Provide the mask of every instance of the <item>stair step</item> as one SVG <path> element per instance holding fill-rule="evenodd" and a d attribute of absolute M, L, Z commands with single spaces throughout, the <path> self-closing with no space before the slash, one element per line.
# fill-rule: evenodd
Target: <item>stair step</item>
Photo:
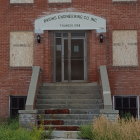
<path fill-rule="evenodd" d="M 75 126 L 79 125 L 77 126 L 90 124 L 93 122 L 93 119 L 89 120 L 85 120 L 79 119 L 81 120 L 66 119 L 62 120 L 61 118 L 61 120 L 57 120 L 47 119 L 48 120 L 44 120 L 38 121 L 38 124 L 47 125 L 69 125 L 67 126 L 72 125 L 77 125 Z"/>
<path fill-rule="evenodd" d="M 45 89 L 43 88 L 39 90 L 39 93 L 42 94 L 49 94 L 47 93 L 52 94 L 63 94 L 61 93 L 68 94 L 77 94 L 78 93 L 83 94 L 90 93 L 88 94 L 93 94 L 99 92 L 99 89 L 90 89 L 92 88 L 88 89 L 90 88 L 84 89 L 80 88 L 82 89 L 60 89 L 62 90 L 58 89 Z"/>
<path fill-rule="evenodd" d="M 103 107 L 103 104 L 95 104 L 97 105 L 93 104 L 81 104 L 83 105 L 79 104 L 69 104 L 71 105 L 65 104 L 36 104 L 36 108 L 39 109 L 47 109 L 51 108 L 58 109 L 68 108 L 69 109 L 80 109 L 78 108 L 83 109 L 94 109 L 92 108 L 96 109 L 99 109 Z"/>
<path fill-rule="evenodd" d="M 47 100 L 52 99 L 66 99 L 64 100 L 69 99 L 101 99 L 101 95 L 99 94 L 79 94 L 73 95 L 59 94 L 60 95 L 56 94 L 38 94 L 37 97 L 37 99 L 49 99 Z"/>
<path fill-rule="evenodd" d="M 62 120 L 39 120 L 38 122 L 39 126 L 40 124 L 45 125 L 64 125 L 64 121 Z"/>
<path fill-rule="evenodd" d="M 76 103 L 81 104 L 79 103 L 84 104 L 99 104 L 104 102 L 100 99 L 65 99 L 67 100 L 61 99 L 48 99 L 50 100 L 44 99 L 37 99 L 37 104 L 75 104 Z"/>
<path fill-rule="evenodd" d="M 70 110 L 68 109 L 51 109 L 53 110 L 49 109 L 47 110 L 45 110 L 44 113 L 47 114 L 70 114 Z"/>
<path fill-rule="evenodd" d="M 43 83 L 42 87 L 55 87 L 53 86 L 57 87 L 61 86 L 59 87 L 73 87 L 78 86 L 82 87 L 80 86 L 85 87 L 94 87 L 95 85 L 95 87 L 98 86 L 99 86 L 97 82 L 88 83 L 84 83 L 78 82 L 80 83 L 76 82 L 78 83 L 73 82 L 75 83 L 70 82 L 68 83 Z"/>
<path fill-rule="evenodd" d="M 98 117 L 100 115 L 98 114 L 40 114 L 38 120 L 40 119 L 41 120 L 49 120 L 47 119 L 55 120 L 63 120 L 67 119 L 78 120 L 93 120 L 93 119 Z"/>
<path fill-rule="evenodd" d="M 69 114 L 70 113 L 71 114 L 99 114 L 99 109 L 61 109 L 63 110 L 67 110 L 69 111 L 63 111 L 65 112 L 67 113 L 62 113 L 64 112 L 62 111 L 63 112 L 57 113 L 51 113 L 51 110 L 62 110 L 60 109 L 55 109 L 49 108 L 51 109 L 48 109 L 50 113 L 46 113 L 47 114 Z M 44 109 L 40 109 L 38 110 L 39 114 L 45 114 L 45 111 Z M 68 113 L 66 112 L 70 112 Z"/>
<path fill-rule="evenodd" d="M 65 125 L 61 126 L 63 125 L 47 125 L 49 126 L 44 126 L 44 129 L 47 130 L 51 129 L 56 130 L 70 131 L 78 131 L 80 127 L 79 126 L 71 125 L 72 126 L 68 125 L 70 126 Z"/>
<path fill-rule="evenodd" d="M 98 85 L 98 83 L 96 82 L 89 82 L 91 83 L 83 82 L 77 82 L 71 83 L 73 82 L 67 83 L 68 82 L 63 83 L 61 82 L 58 82 L 54 83 L 45 83 L 41 84 L 44 86 L 48 86 L 59 85 L 64 85 L 62 86 L 67 85 L 84 85 L 91 86 Z"/>

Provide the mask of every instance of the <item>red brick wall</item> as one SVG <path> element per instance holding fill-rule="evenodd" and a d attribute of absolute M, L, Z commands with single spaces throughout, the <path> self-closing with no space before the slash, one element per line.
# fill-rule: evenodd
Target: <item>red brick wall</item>
<path fill-rule="evenodd" d="M 105 42 L 102 44 L 99 43 L 97 33 L 94 31 L 88 31 L 87 33 L 88 39 L 87 43 L 88 53 L 88 81 L 93 82 L 98 80 L 98 67 L 103 64 L 108 66 L 108 70 L 111 87 L 113 94 L 140 94 L 140 70 L 139 66 L 134 68 L 130 67 L 112 67 L 112 30 L 118 30 L 133 29 L 138 31 L 138 52 L 140 56 L 140 2 L 140 1 L 135 2 L 121 3 L 123 2 L 114 3 L 110 0 L 71 0 L 74 1 L 70 4 L 47 4 L 47 0 L 33 0 L 36 2 L 33 4 L 10 4 L 8 0 L 1 0 L 0 9 L 0 66 L 0 116 L 4 117 L 8 116 L 9 103 L 9 95 L 27 95 L 31 74 L 31 68 L 10 68 L 9 63 L 10 50 L 9 46 L 9 35 L 11 31 L 34 31 L 34 21 L 39 17 L 48 14 L 60 12 L 65 11 L 73 11 L 84 12 L 95 15 L 100 17 L 104 17 L 107 21 L 107 30 Z M 40 65 L 43 70 L 43 82 L 52 82 L 53 77 L 52 74 L 53 69 L 52 50 L 52 46 L 51 42 L 52 36 L 46 30 L 42 37 L 41 44 L 37 44 L 35 41 L 34 50 L 34 65 Z M 140 57 L 139 58 L 139 64 L 140 62 Z"/>

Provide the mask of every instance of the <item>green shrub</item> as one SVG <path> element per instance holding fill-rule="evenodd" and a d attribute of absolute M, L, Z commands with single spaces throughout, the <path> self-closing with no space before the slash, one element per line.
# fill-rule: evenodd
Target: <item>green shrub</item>
<path fill-rule="evenodd" d="M 19 127 L 18 121 L 16 120 L 11 120 L 13 121 L 8 122 L 10 121 L 2 122 L 0 124 L 0 140 L 40 140 L 44 139 L 43 136 L 44 136 L 43 134 L 44 132 L 42 128 L 38 129 L 36 127 L 31 130 L 30 130 L 23 128 Z"/>

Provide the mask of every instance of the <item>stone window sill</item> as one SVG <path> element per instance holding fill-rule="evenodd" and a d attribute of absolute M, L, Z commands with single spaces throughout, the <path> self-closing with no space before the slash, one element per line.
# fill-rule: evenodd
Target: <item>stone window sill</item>
<path fill-rule="evenodd" d="M 54 4 L 61 3 L 71 3 L 73 1 L 71 0 L 48 0 L 48 3 L 51 3 L 49 4 L 54 3 Z"/>
<path fill-rule="evenodd" d="M 34 0 L 10 0 L 10 4 L 33 4 L 34 2 Z"/>

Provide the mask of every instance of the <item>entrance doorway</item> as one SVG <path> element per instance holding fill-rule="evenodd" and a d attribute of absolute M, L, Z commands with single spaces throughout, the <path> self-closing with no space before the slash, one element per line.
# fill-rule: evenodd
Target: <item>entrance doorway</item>
<path fill-rule="evenodd" d="M 87 64 L 86 60 L 87 56 L 86 45 L 86 33 L 84 32 L 80 32 L 80 31 L 78 32 L 56 32 L 55 35 L 55 45 L 54 49 L 55 57 L 55 61 L 54 65 L 55 69 L 55 81 L 58 82 L 67 82 L 78 81 L 76 82 L 85 81 L 87 78 L 86 71 L 86 64 Z"/>

